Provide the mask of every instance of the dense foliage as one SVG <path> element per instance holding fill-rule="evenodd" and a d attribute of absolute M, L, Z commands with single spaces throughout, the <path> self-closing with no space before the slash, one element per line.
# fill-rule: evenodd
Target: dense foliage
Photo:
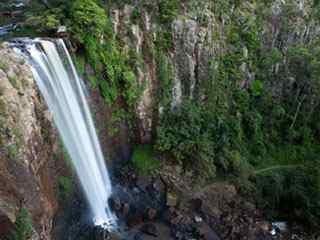
<path fill-rule="evenodd" d="M 261 206 L 272 210 L 273 214 L 287 214 L 290 206 L 291 217 L 307 220 L 312 224 L 319 222 L 319 181 L 320 175 L 317 170 L 320 164 L 317 158 L 320 128 L 319 122 L 320 86 L 320 48 L 316 38 L 306 44 L 293 42 L 284 47 L 281 43 L 288 34 L 295 30 L 294 22 L 290 17 L 302 14 L 289 2 L 284 5 L 279 27 L 282 33 L 275 42 L 270 43 L 262 27 L 269 21 L 271 4 L 267 1 L 257 2 L 255 15 L 239 1 L 218 1 L 209 6 L 219 22 L 223 18 L 224 30 L 223 39 L 215 32 L 212 36 L 222 50 L 217 52 L 210 62 L 211 69 L 207 80 L 201 83 L 196 98 L 183 102 L 181 106 L 175 109 L 170 108 L 173 75 L 170 54 L 174 49 L 173 43 L 172 22 L 179 17 L 182 7 L 179 1 L 158 0 L 155 5 L 144 1 L 134 4 L 131 19 L 133 23 L 140 24 L 143 8 L 156 13 L 157 28 L 154 39 L 145 39 L 144 57 L 154 59 L 157 65 L 158 86 L 156 102 L 163 109 L 157 133 L 156 148 L 177 164 L 181 164 L 186 169 L 192 169 L 205 179 L 211 179 L 217 176 L 226 178 L 236 182 L 240 190 L 247 194 L 258 196 L 267 196 L 258 201 Z M 72 30 L 72 36 L 83 51 L 84 58 L 79 58 L 79 68 L 91 82 L 93 87 L 97 87 L 108 104 L 121 103 L 121 109 L 134 109 L 143 87 L 137 83 L 135 68 L 139 66 L 142 70 L 141 57 L 137 52 L 123 48 L 122 43 L 113 33 L 107 9 L 99 1 L 89 0 L 76 0 L 71 3 L 66 11 L 67 19 L 59 19 L 66 22 Z M 141 172 L 156 168 L 150 149 L 138 146 L 134 152 L 133 161 L 135 166 Z M 207 5 L 189 0 L 185 4 L 199 12 L 197 19 L 202 26 L 209 24 L 208 17 L 203 10 Z M 84 68 L 87 61 L 95 72 L 88 75 Z M 113 116 L 118 119 L 122 119 L 126 111 L 117 111 Z M 309 18 L 317 19 L 317 11 L 312 11 Z M 298 200 L 291 204 L 283 205 L 291 198 Z M 112 1 L 122 7 L 124 2 Z M 47 23 L 54 23 L 53 19 Z"/>
<path fill-rule="evenodd" d="M 98 40 L 103 37 L 105 33 L 109 30 L 108 27 L 108 19 L 104 10 L 104 9 L 98 6 L 95 1 L 89 0 L 76 0 L 72 5 L 71 12 L 70 10 L 72 21 L 72 29 L 74 33 L 74 37 L 76 37 L 79 42 L 84 43 L 91 37 L 96 40 Z"/>
<path fill-rule="evenodd" d="M 162 124 L 157 132 L 159 132 L 158 149 L 161 151 L 169 152 L 177 162 L 178 164 L 182 163 L 185 168 L 192 168 L 197 167 L 197 168 L 205 171 L 208 175 L 212 175 L 215 171 L 213 162 L 213 145 L 210 139 L 210 132 L 208 131 L 207 120 L 202 108 L 198 105 L 194 103 L 186 103 L 173 113 L 165 113 L 161 122 Z"/>
<path fill-rule="evenodd" d="M 32 234 L 33 229 L 32 225 L 32 221 L 27 209 L 23 208 L 19 211 L 19 212 L 16 220 L 14 230 L 11 235 L 11 240 L 25 240 L 30 238 Z"/>
<path fill-rule="evenodd" d="M 315 226 L 320 222 L 319 214 L 320 181 L 319 132 L 320 88 L 320 67 L 319 42 L 315 39 L 307 45 L 293 43 L 284 49 L 280 44 L 269 49 L 266 44 L 267 39 L 261 33 L 264 14 L 259 12 L 257 20 L 251 14 L 243 15 L 238 4 L 226 27 L 226 36 L 224 50 L 212 59 L 211 75 L 200 89 L 202 98 L 189 102 L 185 101 L 179 109 L 169 110 L 162 114 L 161 124 L 158 130 L 158 149 L 186 167 L 208 175 L 203 176 L 226 176 L 233 180 L 244 193 L 258 196 L 259 204 L 271 213 L 298 219 Z M 282 18 L 283 30 L 292 31 L 289 20 L 293 10 L 289 3 L 284 14 L 288 19 Z M 256 78 L 248 80 L 248 74 Z"/>
<path fill-rule="evenodd" d="M 138 98 L 140 90 L 136 81 L 135 75 L 128 64 L 127 64 L 129 60 L 126 52 L 121 50 L 117 42 L 114 38 L 109 20 L 106 11 L 93 0 L 78 0 L 73 2 L 71 10 L 72 30 L 74 32 L 74 36 L 84 47 L 87 59 L 95 72 L 96 82 L 93 84 L 100 88 L 101 92 L 107 103 L 112 104 L 119 98 L 123 98 L 129 105 L 133 105 Z"/>

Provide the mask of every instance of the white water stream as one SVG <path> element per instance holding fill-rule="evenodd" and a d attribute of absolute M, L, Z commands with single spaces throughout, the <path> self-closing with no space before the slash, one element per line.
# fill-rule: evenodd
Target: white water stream
<path fill-rule="evenodd" d="M 102 153 L 88 105 L 85 96 L 81 80 L 78 75 L 66 46 L 62 40 L 30 40 L 25 44 L 26 52 L 24 55 L 31 64 L 33 74 L 41 93 L 53 115 L 54 120 L 65 146 L 71 158 L 90 206 L 95 224 L 103 226 L 107 228 L 112 228 L 116 223 L 116 218 L 112 213 L 108 204 L 108 200 L 112 192 L 112 188 L 109 176 Z"/>

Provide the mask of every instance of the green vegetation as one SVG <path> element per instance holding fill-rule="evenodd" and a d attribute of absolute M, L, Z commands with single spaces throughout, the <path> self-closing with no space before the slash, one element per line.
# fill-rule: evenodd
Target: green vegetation
<path fill-rule="evenodd" d="M 234 182 L 243 193 L 255 196 L 261 206 L 272 216 L 284 216 L 296 219 L 314 226 L 320 223 L 320 206 L 319 202 L 320 192 L 320 153 L 318 136 L 320 131 L 319 123 L 320 97 L 320 61 L 319 46 L 316 41 L 306 45 L 292 44 L 286 49 L 276 47 L 271 50 L 262 44 L 261 25 L 264 15 L 255 20 L 251 14 L 243 14 L 244 9 L 239 9 L 239 3 L 226 26 L 226 36 L 224 50 L 213 58 L 211 74 L 200 90 L 205 97 L 184 103 L 174 111 L 167 109 L 162 116 L 158 130 L 157 149 L 175 162 L 195 171 L 203 173 L 204 177 L 222 177 Z M 291 29 L 288 19 L 282 19 L 285 29 Z M 246 80 L 247 73 L 254 73 L 254 79 Z M 292 16 L 289 5 L 287 16 Z M 218 3 L 228 5 L 228 1 Z"/>
<path fill-rule="evenodd" d="M 291 154 L 292 161 L 301 162 L 295 164 L 290 162 L 290 165 L 280 165 L 258 170 L 256 180 L 258 194 L 264 197 L 259 199 L 259 205 L 264 208 L 269 209 L 269 213 L 271 213 L 275 216 L 285 217 L 288 219 L 294 219 L 299 220 L 312 226 L 317 227 L 320 219 L 319 211 L 320 205 L 319 201 L 320 195 L 319 187 L 320 173 L 319 149 L 309 148 L 304 148 L 300 147 L 298 155 L 296 149 L 291 151 L 292 155 Z"/>
<path fill-rule="evenodd" d="M 179 1 L 177 0 L 160 0 L 159 3 L 158 8 L 159 6 L 159 21 L 164 24 L 169 24 L 177 17 L 179 8 Z"/>
<path fill-rule="evenodd" d="M 74 172 L 74 167 L 70 156 L 64 144 L 60 138 L 59 145 L 59 151 L 62 155 L 64 160 L 67 165 L 68 169 L 72 172 Z"/>
<path fill-rule="evenodd" d="M 16 76 L 11 76 L 13 77 L 8 77 L 9 80 L 11 84 L 15 89 L 19 89 L 19 84 L 18 80 Z"/>
<path fill-rule="evenodd" d="M 177 0 L 160 0 L 155 3 L 144 1 L 135 2 L 130 21 L 139 25 L 143 11 L 150 11 L 157 22 L 155 32 L 149 33 L 145 30 L 142 53 L 138 52 L 131 46 L 124 46 L 122 39 L 114 35 L 107 7 L 117 4 L 122 7 L 131 1 L 114 1 L 76 0 L 67 2 L 59 1 L 52 1 L 50 10 L 35 4 L 35 10 L 27 16 L 27 23 L 38 31 L 51 33 L 60 24 L 67 25 L 71 32 L 71 40 L 78 48 L 81 55 L 76 57 L 76 64 L 80 74 L 90 81 L 92 87 L 98 89 L 106 102 L 111 108 L 113 120 L 108 124 L 110 136 L 117 135 L 119 123 L 125 122 L 133 129 L 135 122 L 135 110 L 143 89 L 137 80 L 137 68 L 143 71 L 144 64 L 156 62 L 157 86 L 154 113 L 160 108 L 164 110 L 160 117 L 155 146 L 141 145 L 135 147 L 133 155 L 133 164 L 140 173 L 145 174 L 159 168 L 160 164 L 154 153 L 156 149 L 170 161 L 182 165 L 185 170 L 193 170 L 202 178 L 208 180 L 221 177 L 236 183 L 238 188 L 244 193 L 255 197 L 258 203 L 273 216 L 288 216 L 313 225 L 320 225 L 319 206 L 320 178 L 319 142 L 320 130 L 320 51 L 319 39 L 312 39 L 305 44 L 295 43 L 295 39 L 286 39 L 293 32 L 297 32 L 296 21 L 300 21 L 301 13 L 291 1 L 281 2 L 281 16 L 274 27 L 282 33 L 276 36 L 265 29 L 271 20 L 271 1 L 234 1 L 229 0 L 203 1 L 186 1 L 182 3 Z M 171 110 L 172 94 L 174 45 L 173 41 L 172 24 L 183 11 L 194 8 L 198 9 L 196 14 L 188 12 L 185 17 L 199 22 L 200 27 L 206 27 L 212 17 L 215 25 L 212 39 L 208 39 L 208 45 L 214 45 L 214 55 L 210 60 L 208 77 L 199 83 L 197 92 L 192 100 L 185 98 L 181 106 Z M 58 183 L 62 198 L 67 198 L 72 190 L 72 180 L 62 176 Z M 311 22 L 320 20 L 319 0 L 314 0 L 314 8 L 305 17 Z M 86 73 L 86 63 L 92 67 L 92 73 Z M 11 156 L 15 156 L 15 148 L 8 151 Z M 17 79 L 10 79 L 13 85 L 17 86 Z M 4 69 L 9 66 L 0 63 L 0 68 Z M 200 62 L 197 71 L 201 71 L 203 66 Z M 215 14 L 207 14 L 207 9 Z M 189 79 L 183 79 L 187 85 Z M 125 32 L 129 29 L 120 29 Z"/>
<path fill-rule="evenodd" d="M 27 26 L 34 29 L 39 32 L 42 33 L 48 33 L 46 32 L 54 33 L 61 24 L 60 18 L 61 19 L 63 15 L 62 9 L 58 8 L 54 8 L 52 9 L 46 10 L 39 15 L 37 16 L 32 13 L 27 14 L 26 25 Z"/>
<path fill-rule="evenodd" d="M 3 62 L 0 62 L 0 69 L 1 69 L 6 72 L 7 70 L 8 72 L 9 67 L 7 63 Z"/>
<path fill-rule="evenodd" d="M 110 21 L 109 20 L 106 11 L 93 0 L 78 0 L 73 2 L 70 12 L 72 23 L 72 29 L 73 35 L 80 44 L 82 44 L 85 51 L 85 57 L 94 70 L 96 77 L 92 77 L 90 78 L 94 86 L 97 86 L 100 90 L 102 95 L 108 104 L 113 105 L 117 100 L 121 99 L 126 102 L 130 109 L 134 106 L 142 90 L 138 85 L 135 75 L 129 64 L 128 54 L 122 50 L 113 35 Z"/>
<path fill-rule="evenodd" d="M 59 199 L 64 200 L 62 201 L 69 199 L 73 192 L 73 183 L 71 178 L 70 177 L 60 176 L 58 180 L 58 186 L 59 192 L 58 190 Z"/>
<path fill-rule="evenodd" d="M 131 19 L 133 23 L 138 24 L 141 17 L 141 13 L 139 8 L 137 7 L 135 7 L 132 12 Z"/>
<path fill-rule="evenodd" d="M 146 174 L 151 172 L 159 168 L 160 164 L 159 160 L 155 158 L 154 150 L 153 149 L 151 145 L 139 145 L 134 148 L 134 150 L 132 160 L 135 168 L 137 169 L 140 174 Z"/>
<path fill-rule="evenodd" d="M 15 159 L 17 157 L 18 153 L 18 146 L 16 144 L 12 144 L 8 146 L 7 147 L 7 153 L 9 158 L 11 159 Z"/>
<path fill-rule="evenodd" d="M 170 62 L 170 60 L 162 51 L 158 49 L 157 54 L 157 63 L 158 69 L 157 74 L 159 81 L 158 98 L 158 102 L 163 106 L 169 106 L 171 102 L 172 98 L 172 87 L 173 77 L 172 75 L 173 71 L 172 66 Z"/>
<path fill-rule="evenodd" d="M 30 238 L 28 237 L 31 237 L 33 229 L 32 224 L 32 220 L 27 209 L 23 208 L 19 210 L 19 212 L 16 219 L 14 230 L 11 235 L 10 239 L 13 240 L 25 240 Z"/>
<path fill-rule="evenodd" d="M 77 69 L 77 73 L 78 72 L 80 76 L 84 76 L 86 74 L 85 67 L 85 59 L 82 55 L 78 54 L 73 60 Z"/>
<path fill-rule="evenodd" d="M 77 0 L 73 2 L 71 10 L 70 10 L 72 22 L 72 28 L 74 36 L 80 43 L 86 43 L 86 42 L 90 36 L 94 39 L 99 40 L 109 31 L 110 32 L 109 25 L 108 27 L 109 22 L 106 13 L 103 8 L 102 8 L 93 0 Z"/>
<path fill-rule="evenodd" d="M 161 120 L 161 124 L 162 124 L 158 130 L 158 149 L 163 152 L 169 152 L 178 163 L 182 163 L 185 168 L 195 168 L 200 169 L 210 176 L 214 174 L 215 170 L 212 162 L 213 160 L 212 152 L 213 145 L 210 140 L 210 136 L 207 130 L 205 115 L 201 106 L 193 103 L 186 103 L 177 110 L 172 113 L 168 112 L 163 114 L 163 118 Z"/>

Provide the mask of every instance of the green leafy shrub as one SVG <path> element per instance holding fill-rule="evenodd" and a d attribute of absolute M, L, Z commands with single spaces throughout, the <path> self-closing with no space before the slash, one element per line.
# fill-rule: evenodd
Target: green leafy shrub
<path fill-rule="evenodd" d="M 7 146 L 7 150 L 8 156 L 10 159 L 15 159 L 17 156 L 19 152 L 19 150 L 17 144 L 9 144 L 11 145 Z"/>
<path fill-rule="evenodd" d="M 35 13 L 30 13 L 27 17 L 26 22 L 26 26 L 29 27 L 36 29 L 39 32 L 45 33 L 50 32 L 48 33 L 56 31 L 58 27 L 62 25 L 61 20 L 63 17 L 63 12 L 61 8 L 53 8 L 53 9 L 42 11 L 44 12 L 39 12 L 38 16 L 33 14 Z"/>
<path fill-rule="evenodd" d="M 258 80 L 255 80 L 251 85 L 250 89 L 253 96 L 257 97 L 261 96 L 263 89 L 263 85 L 262 81 Z"/>
<path fill-rule="evenodd" d="M 75 0 L 72 4 L 71 10 L 72 30 L 77 40 L 81 43 L 85 43 L 88 37 L 92 37 L 98 41 L 108 32 L 111 32 L 108 19 L 106 13 L 103 8 L 102 8 L 93 0 Z"/>
<path fill-rule="evenodd" d="M 165 51 L 172 49 L 173 40 L 172 37 L 172 31 L 170 29 L 160 30 L 159 28 L 157 35 L 156 42 L 155 40 L 155 45 L 156 45 L 158 49 Z"/>
<path fill-rule="evenodd" d="M 139 146 L 135 146 L 133 153 L 132 160 L 135 167 L 138 171 L 139 173 L 144 174 L 148 173 L 159 168 L 160 164 L 159 160 L 155 158 L 155 156 L 153 148 L 151 145 L 137 145 Z"/>
<path fill-rule="evenodd" d="M 184 104 L 178 109 L 172 112 L 168 112 L 164 113 L 161 120 L 161 124 L 158 130 L 158 137 L 157 148 L 162 152 L 166 152 L 172 154 L 173 158 L 177 163 L 181 164 L 186 168 L 191 168 L 195 169 L 195 166 L 199 171 L 204 170 L 208 176 L 213 176 L 215 172 L 215 168 L 213 162 L 213 148 L 209 133 L 208 133 L 205 125 L 206 123 L 203 114 L 203 109 L 197 104 L 191 102 Z"/>
<path fill-rule="evenodd" d="M 135 7 L 132 12 L 131 18 L 133 23 L 137 24 L 137 22 L 138 24 L 141 17 L 141 13 L 139 7 Z"/>
<path fill-rule="evenodd" d="M 249 195 L 256 193 L 265 200 L 262 205 L 270 209 L 273 216 L 288 216 L 316 226 L 319 222 L 319 159 L 308 155 L 316 151 L 319 155 L 318 148 L 320 132 L 319 116 L 320 104 L 320 49 L 317 40 L 313 41 L 308 45 L 292 44 L 286 49 L 277 42 L 272 49 L 265 44 L 266 38 L 262 33 L 262 25 L 270 16 L 270 11 L 260 6 L 271 8 L 270 0 L 259 3 L 258 14 L 254 15 L 241 6 L 241 1 L 215 1 L 212 6 L 219 16 L 224 16 L 225 30 L 223 50 L 215 55 L 210 64 L 211 69 L 210 74 L 200 87 L 201 99 L 196 99 L 193 104 L 185 102 L 177 109 L 165 111 L 161 116 L 157 142 L 157 148 L 169 158 L 187 168 L 192 168 L 202 172 L 208 169 L 215 171 L 217 175 L 227 177 L 236 183 L 239 189 Z M 284 8 L 284 17 L 279 24 L 283 27 L 283 33 L 279 38 L 285 36 L 295 27 L 288 18 L 297 15 L 296 5 L 289 1 Z M 164 35 L 159 35 L 156 44 L 163 51 L 171 48 L 162 39 Z M 162 58 L 158 79 L 168 79 Z M 254 82 L 246 76 L 250 75 L 255 77 Z M 228 15 L 230 9 L 233 9 L 233 14 Z M 164 22 L 171 23 L 172 19 Z"/>
<path fill-rule="evenodd" d="M 93 0 L 78 0 L 73 2 L 70 10 L 70 14 L 72 21 L 72 29 L 73 35 L 84 49 L 86 61 L 91 65 L 94 71 L 94 76 L 90 76 L 88 77 L 93 87 L 98 88 L 106 103 L 111 106 L 118 101 L 124 102 L 127 107 L 128 112 L 132 112 L 138 99 L 142 92 L 143 86 L 139 85 L 133 70 L 130 64 L 129 54 L 120 47 L 119 42 L 114 38 L 110 20 L 109 19 L 105 10 Z"/>
<path fill-rule="evenodd" d="M 19 211 L 19 212 L 17 216 L 14 228 L 14 230 L 11 235 L 11 238 L 9 239 L 16 240 L 25 240 L 31 237 L 33 229 L 32 222 L 32 220 L 27 209 L 23 208 Z"/>
<path fill-rule="evenodd" d="M 63 200 L 67 200 L 72 195 L 73 191 L 73 183 L 71 178 L 63 176 L 60 176 L 58 180 L 59 196 L 60 199 Z"/>
<path fill-rule="evenodd" d="M 77 70 L 80 76 L 84 76 L 86 74 L 85 67 L 85 58 L 83 56 L 79 55 L 77 55 L 74 60 Z"/>
<path fill-rule="evenodd" d="M 160 0 L 159 3 L 159 17 L 160 23 L 167 24 L 169 24 L 177 17 L 179 9 L 179 1 L 177 0 Z"/>

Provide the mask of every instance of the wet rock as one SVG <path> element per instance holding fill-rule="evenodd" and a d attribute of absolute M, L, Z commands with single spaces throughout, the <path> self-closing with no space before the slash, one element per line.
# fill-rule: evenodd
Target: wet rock
<path fill-rule="evenodd" d="M 140 230 L 142 230 L 140 231 L 146 234 L 154 237 L 158 237 L 159 234 L 157 228 L 154 224 L 146 224 L 142 226 Z"/>
<path fill-rule="evenodd" d="M 165 218 L 168 223 L 172 225 L 177 225 L 182 219 L 182 215 L 174 208 L 172 207 L 168 209 L 165 214 Z"/>
<path fill-rule="evenodd" d="M 121 203 L 121 201 L 119 197 L 115 196 L 114 196 L 110 198 L 109 202 L 110 206 L 113 211 L 120 211 L 122 206 Z"/>
<path fill-rule="evenodd" d="M 130 207 L 129 203 L 124 203 L 122 209 L 122 213 L 123 217 L 127 217 L 130 211 Z"/>
<path fill-rule="evenodd" d="M 137 175 L 136 174 L 133 170 L 130 170 L 128 173 L 127 177 L 129 184 L 129 186 L 134 187 L 138 186 L 139 185 L 138 180 L 139 180 Z"/>
<path fill-rule="evenodd" d="M 265 232 L 269 232 L 272 228 L 271 224 L 269 222 L 263 221 L 261 222 L 257 222 L 257 226 L 261 231 Z"/>
<path fill-rule="evenodd" d="M 157 210 L 153 208 L 149 208 L 147 212 L 147 216 L 148 220 L 152 221 L 155 220 L 155 219 L 157 215 Z"/>
<path fill-rule="evenodd" d="M 151 183 L 147 185 L 146 190 L 150 196 L 151 197 L 157 198 L 157 201 L 165 192 L 165 187 L 163 183 L 162 183 L 160 179 L 154 179 L 154 177 L 151 181 Z"/>
<path fill-rule="evenodd" d="M 201 211 L 202 209 L 203 201 L 199 198 L 194 198 L 196 199 L 192 199 L 190 203 L 191 205 L 191 209 L 194 211 Z"/>
<path fill-rule="evenodd" d="M 135 240 L 143 240 L 143 233 L 139 232 L 135 234 L 134 239 Z"/>
<path fill-rule="evenodd" d="M 93 229 L 94 235 L 95 240 L 108 240 L 109 234 L 106 230 L 102 228 L 97 226 L 98 227 L 96 227 Z"/>
<path fill-rule="evenodd" d="M 200 239 L 201 236 L 200 235 L 199 231 L 193 226 L 189 224 L 177 224 L 179 225 L 175 225 L 171 226 L 171 236 L 175 239 L 179 240 L 190 239 Z"/>
<path fill-rule="evenodd" d="M 216 233 L 206 224 L 201 224 L 197 229 L 200 235 L 203 240 L 220 240 L 220 239 Z"/>
<path fill-rule="evenodd" d="M 56 35 L 57 37 L 62 38 L 68 37 L 68 33 L 67 28 L 66 26 L 59 26 L 57 30 Z"/>
<path fill-rule="evenodd" d="M 129 216 L 127 221 L 129 226 L 129 227 L 133 227 L 139 225 L 143 223 L 143 216 L 141 214 L 137 213 L 133 214 Z"/>
<path fill-rule="evenodd" d="M 107 240 L 121 240 L 122 238 L 118 235 L 120 234 L 114 233 L 109 233 L 107 237 Z"/>

